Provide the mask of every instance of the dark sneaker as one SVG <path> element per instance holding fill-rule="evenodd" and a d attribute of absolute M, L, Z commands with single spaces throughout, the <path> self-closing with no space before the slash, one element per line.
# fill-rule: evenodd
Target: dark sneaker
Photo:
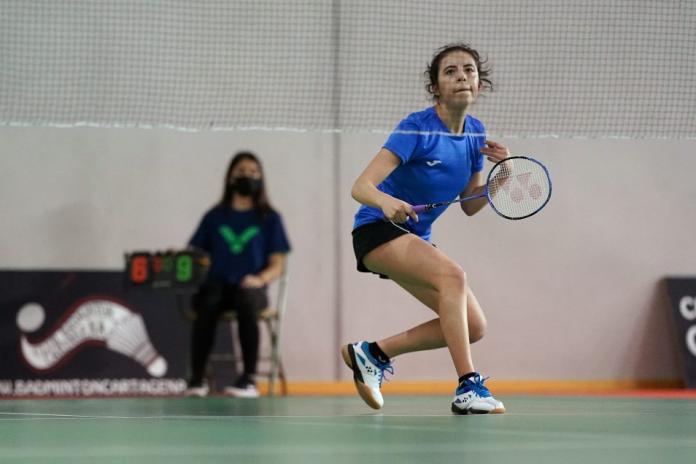
<path fill-rule="evenodd" d="M 198 384 L 189 384 L 187 388 L 184 392 L 184 396 L 191 397 L 198 397 L 202 398 L 207 396 L 209 393 L 209 386 L 205 383 Z"/>
<path fill-rule="evenodd" d="M 234 397 L 243 398 L 258 398 L 260 395 L 254 381 L 250 377 L 243 375 L 236 382 L 233 386 L 226 387 L 224 390 L 224 394 Z"/>

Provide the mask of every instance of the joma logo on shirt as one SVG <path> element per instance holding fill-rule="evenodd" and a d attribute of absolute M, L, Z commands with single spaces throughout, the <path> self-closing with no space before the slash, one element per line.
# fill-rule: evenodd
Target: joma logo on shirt
<path fill-rule="evenodd" d="M 240 254 L 244 249 L 248 242 L 252 240 L 258 234 L 260 230 L 258 226 L 252 226 L 245 229 L 238 236 L 228 225 L 222 225 L 218 230 L 220 234 L 227 243 L 232 254 Z"/>

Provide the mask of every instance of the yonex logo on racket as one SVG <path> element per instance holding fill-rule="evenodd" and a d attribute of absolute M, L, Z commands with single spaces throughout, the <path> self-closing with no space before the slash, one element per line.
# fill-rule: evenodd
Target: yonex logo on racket
<path fill-rule="evenodd" d="M 524 172 L 513 176 L 517 181 L 517 185 L 512 185 L 513 183 L 509 181 L 510 176 L 503 176 L 497 179 L 496 185 L 491 185 L 491 194 L 494 195 L 497 193 L 496 188 L 497 186 L 509 195 L 513 202 L 519 203 L 525 199 L 525 193 L 534 200 L 538 200 L 542 195 L 542 187 L 538 182 L 530 183 L 533 172 Z"/>

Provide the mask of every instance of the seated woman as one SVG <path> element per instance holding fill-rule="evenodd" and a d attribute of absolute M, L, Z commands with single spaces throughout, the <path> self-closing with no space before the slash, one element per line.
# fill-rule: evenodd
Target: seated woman
<path fill-rule="evenodd" d="M 226 394 L 239 397 L 254 398 L 259 396 L 255 381 L 259 344 L 258 313 L 268 306 L 267 285 L 282 274 L 290 247 L 281 217 L 270 205 L 265 187 L 262 164 L 254 154 L 249 152 L 240 152 L 233 157 L 225 174 L 223 195 L 219 203 L 205 214 L 189 243 L 191 247 L 205 251 L 210 257 L 210 269 L 206 279 L 192 299 L 192 305 L 196 315 L 192 328 L 191 351 L 191 375 L 185 395 L 202 397 L 208 395 L 209 389 L 203 378 L 209 355 L 214 343 L 217 323 L 222 313 L 231 310 L 236 312 L 243 359 L 244 371 L 234 385 L 225 389 Z"/>

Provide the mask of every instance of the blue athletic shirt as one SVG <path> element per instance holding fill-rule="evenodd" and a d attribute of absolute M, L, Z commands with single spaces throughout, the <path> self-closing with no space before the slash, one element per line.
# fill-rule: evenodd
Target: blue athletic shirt
<path fill-rule="evenodd" d="M 377 188 L 383 192 L 414 205 L 454 200 L 467 186 L 473 173 L 481 171 L 483 167 L 483 156 L 479 150 L 485 143 L 485 129 L 480 120 L 466 114 L 463 134 L 454 136 L 439 118 L 433 106 L 422 111 L 413 113 L 401 121 L 383 146 L 399 158 L 401 163 Z M 443 207 L 420 213 L 418 223 L 411 220 L 399 225 L 426 240 L 430 241 L 432 222 L 447 209 Z M 355 216 L 354 229 L 366 224 L 384 220 L 382 210 L 362 204 Z"/>
<path fill-rule="evenodd" d="M 206 281 L 237 284 L 248 274 L 257 274 L 267 267 L 270 254 L 279 252 L 285 253 L 291 250 L 280 215 L 272 210 L 263 220 L 257 211 L 236 211 L 229 207 L 216 206 L 205 214 L 189 243 L 193 247 L 205 250 L 210 256 L 211 264 Z"/>

